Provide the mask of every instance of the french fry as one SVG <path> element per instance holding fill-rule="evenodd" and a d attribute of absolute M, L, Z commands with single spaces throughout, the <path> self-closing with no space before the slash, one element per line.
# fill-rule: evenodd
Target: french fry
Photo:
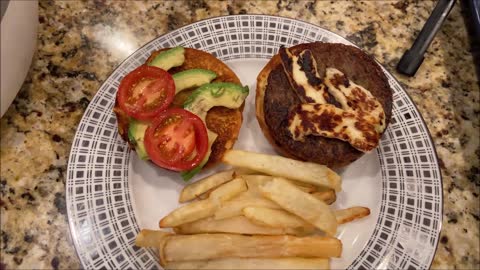
<path fill-rule="evenodd" d="M 267 182 L 272 180 L 272 177 L 267 175 L 242 175 L 241 178 L 245 180 L 249 191 L 253 193 L 257 193 L 260 194 L 258 188 L 261 185 L 266 183 Z"/>
<path fill-rule="evenodd" d="M 263 197 L 256 197 L 240 196 L 236 198 L 226 202 L 216 211 L 214 215 L 214 219 L 218 220 L 236 216 L 242 215 L 242 210 L 247 207 L 253 207 L 251 206 L 270 208 L 277 209 L 281 209 L 279 205 L 270 200 Z"/>
<path fill-rule="evenodd" d="M 247 168 L 242 168 L 238 167 L 233 169 L 235 171 L 234 176 L 237 177 L 244 175 L 257 174 L 258 174 L 258 172 Z"/>
<path fill-rule="evenodd" d="M 184 224 L 174 228 L 174 231 L 178 234 L 187 234 L 210 233 L 227 233 L 240 234 L 263 235 L 281 235 L 285 234 L 292 235 L 304 235 L 310 232 L 301 228 L 297 229 L 287 228 L 274 228 L 255 224 L 251 222 L 244 216 L 238 216 L 219 220 L 215 220 L 211 217 L 193 222 Z"/>
<path fill-rule="evenodd" d="M 170 237 L 174 236 L 172 235 L 168 236 L 167 236 L 163 238 L 162 238 L 158 244 L 158 250 L 160 262 L 161 265 L 164 266 L 167 264 L 166 257 L 165 259 L 165 254 L 164 249 L 165 251 L 165 246 Z"/>
<path fill-rule="evenodd" d="M 204 193 L 203 193 L 196 197 L 200 200 L 203 200 L 208 199 L 210 192 L 214 190 L 215 189 L 212 189 L 208 191 Z"/>
<path fill-rule="evenodd" d="M 230 150 L 225 153 L 222 161 L 233 166 L 246 168 L 250 169 L 271 175 L 313 184 L 317 186 L 329 187 L 333 189 L 337 192 L 341 191 L 341 181 L 340 176 L 326 166 L 314 163 L 299 161 L 283 157 L 238 150 Z"/>
<path fill-rule="evenodd" d="M 296 215 L 307 221 L 326 233 L 331 236 L 335 235 L 337 227 L 337 223 L 335 215 L 325 202 L 319 200 L 313 196 L 300 190 L 296 186 L 281 178 L 275 178 L 272 180 L 259 187 L 262 194 L 266 197 L 275 202 L 287 211 Z"/>
<path fill-rule="evenodd" d="M 207 199 L 211 196 L 209 195 L 217 188 L 213 188 L 215 189 L 212 189 L 204 193 L 199 196 L 198 195 L 198 199 Z M 248 188 L 247 191 L 241 193 L 238 195 L 236 196 L 240 196 L 243 195 L 247 192 L 248 192 Z"/>
<path fill-rule="evenodd" d="M 251 258 L 301 257 L 312 257 L 319 258 L 340 257 L 342 250 L 342 244 L 337 238 L 318 236 L 298 237 L 285 235 L 279 236 L 250 236 L 230 234 L 194 234 L 192 235 L 176 235 L 169 237 L 162 251 L 167 262 L 178 261 L 201 260 L 215 259 L 228 257 Z"/>
<path fill-rule="evenodd" d="M 217 204 L 219 204 L 228 200 L 247 190 L 247 187 L 245 182 L 246 181 L 241 178 L 235 178 L 235 179 L 231 181 L 220 186 L 210 193 L 209 198 L 209 199 Z"/>
<path fill-rule="evenodd" d="M 338 224 L 342 224 L 350 222 L 367 216 L 370 215 L 370 209 L 365 207 L 353 207 L 345 209 L 338 210 L 334 211 L 336 218 Z"/>
<path fill-rule="evenodd" d="M 243 199 L 250 198 L 261 198 L 265 199 L 265 198 L 258 190 L 254 190 L 248 189 L 246 191 L 241 193 L 237 196 L 231 200 L 230 201 Z"/>
<path fill-rule="evenodd" d="M 310 193 L 316 192 L 318 189 L 318 187 L 312 184 L 304 182 L 293 180 L 286 179 L 288 180 L 293 184 L 297 186 L 297 187 L 305 192 Z"/>
<path fill-rule="evenodd" d="M 248 189 L 258 193 L 258 186 L 265 184 L 267 181 L 271 181 L 274 177 L 273 176 L 265 175 L 259 175 L 253 174 L 255 175 L 242 175 L 241 178 L 243 178 L 247 183 Z M 300 189 L 308 193 L 310 193 L 316 191 L 317 189 L 315 186 L 310 184 L 292 180 L 287 180 L 289 181 L 293 184 L 294 184 Z"/>
<path fill-rule="evenodd" d="M 217 187 L 224 183 L 229 181 L 233 179 L 235 174 L 235 170 L 228 170 L 211 175 L 184 187 L 180 194 L 179 201 L 181 203 L 192 200 L 198 197 L 204 193 Z"/>
<path fill-rule="evenodd" d="M 242 209 L 248 207 L 261 207 L 273 209 L 282 209 L 279 205 L 260 194 L 259 186 L 274 178 L 270 176 L 258 175 L 245 175 L 241 177 L 246 181 L 248 187 L 247 191 L 240 194 L 233 199 L 226 202 L 215 212 L 214 217 L 217 220 L 242 215 Z M 335 192 L 330 189 L 329 191 L 314 193 L 311 195 L 323 200 L 328 204 L 335 202 Z M 297 186 L 299 189 L 303 188 Z"/>
<path fill-rule="evenodd" d="M 160 220 L 159 224 L 160 228 L 175 227 L 185 223 L 193 222 L 193 221 L 208 217 L 214 214 L 218 207 L 215 203 L 207 199 L 208 200 L 195 201 L 176 209 L 166 216 Z"/>
<path fill-rule="evenodd" d="M 247 190 L 246 182 L 241 178 L 237 178 L 220 186 L 211 193 L 209 199 L 199 201 L 195 201 L 176 209 L 159 221 L 160 228 L 174 227 L 208 217 L 213 215 L 225 200 L 226 201 Z"/>
<path fill-rule="evenodd" d="M 246 207 L 243 210 L 243 215 L 253 222 L 260 225 L 273 227 L 278 228 L 305 228 L 311 231 L 314 231 L 315 227 L 306 222 L 297 216 L 291 214 L 283 210 L 277 209 L 272 209 L 261 207 Z"/>
<path fill-rule="evenodd" d="M 330 190 L 315 192 L 310 194 L 320 200 L 324 201 L 325 203 L 330 205 L 334 203 L 336 200 L 336 194 L 334 190 L 330 189 Z"/>
<path fill-rule="evenodd" d="M 200 199 L 205 199 L 209 198 L 211 193 L 215 190 L 217 189 L 215 188 L 212 189 L 204 193 L 197 197 Z M 236 178 L 244 178 L 242 177 L 246 175 L 241 175 L 238 177 Z M 245 194 L 245 192 L 244 192 L 240 194 Z M 247 190 L 248 192 L 248 189 Z"/>
<path fill-rule="evenodd" d="M 201 269 L 213 269 L 232 269 L 243 270 L 256 269 L 260 270 L 265 269 L 265 270 L 278 269 L 282 270 L 291 269 L 316 269 L 321 270 L 330 269 L 329 259 L 315 258 L 224 258 L 222 259 L 191 261 L 171 262 L 166 265 L 166 269 Z"/>
<path fill-rule="evenodd" d="M 142 229 L 137 236 L 135 241 L 135 245 L 139 247 L 152 247 L 157 248 L 162 239 L 170 235 L 172 235 L 172 233 L 158 230 L 154 230 Z"/>

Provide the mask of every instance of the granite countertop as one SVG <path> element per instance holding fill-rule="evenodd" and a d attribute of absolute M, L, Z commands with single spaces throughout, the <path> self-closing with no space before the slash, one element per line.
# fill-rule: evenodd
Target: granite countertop
<path fill-rule="evenodd" d="M 463 269 L 480 267 L 479 229 L 480 211 L 479 201 L 480 185 L 479 160 L 479 86 L 469 48 L 466 30 L 458 4 L 453 10 L 427 52 L 424 63 L 413 79 L 395 73 L 395 66 L 402 54 L 410 46 L 436 2 L 424 1 L 401 2 L 393 1 L 366 1 L 362 2 L 332 1 L 185 1 L 131 2 L 94 0 L 96 1 L 40 1 L 38 45 L 31 69 L 17 97 L 1 120 L 1 169 L 0 192 L 1 226 L 0 241 L 1 269 L 18 268 L 38 268 L 71 269 L 81 267 L 70 238 L 65 205 L 65 176 L 70 147 L 78 124 L 85 109 L 101 84 L 118 64 L 141 45 L 162 34 L 179 27 L 209 17 L 232 14 L 271 14 L 301 19 L 338 33 L 352 41 L 374 56 L 399 79 L 420 110 L 435 142 L 443 176 L 444 198 L 443 230 L 432 268 L 439 269 Z"/>

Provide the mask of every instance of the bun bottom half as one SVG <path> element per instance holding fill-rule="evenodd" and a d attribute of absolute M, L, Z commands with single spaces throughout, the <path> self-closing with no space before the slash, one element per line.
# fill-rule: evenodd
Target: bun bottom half
<path fill-rule="evenodd" d="M 239 109 L 230 109 L 223 107 L 214 107 L 207 113 L 206 122 L 207 128 L 219 135 L 212 146 L 212 151 L 208 161 L 204 167 L 205 169 L 213 166 L 220 162 L 225 152 L 233 147 L 238 137 L 243 120 L 243 112 L 244 104 Z M 211 70 L 217 74 L 217 78 L 212 82 L 229 82 L 241 84 L 239 79 L 233 71 L 224 63 L 211 54 L 203 51 L 190 48 L 185 48 L 185 60 L 183 65 L 173 68 L 168 71 L 171 75 L 184 70 L 198 68 Z M 128 142 L 128 131 L 129 117 L 120 110 L 117 101 L 114 108 L 117 118 L 119 133 L 124 140 Z M 177 94 L 172 104 L 173 107 L 182 107 L 185 101 L 194 89 L 187 89 Z M 154 52 L 146 61 L 146 63 L 150 62 L 160 52 L 169 49 L 165 48 Z M 132 145 L 130 145 L 133 150 L 134 148 Z"/>

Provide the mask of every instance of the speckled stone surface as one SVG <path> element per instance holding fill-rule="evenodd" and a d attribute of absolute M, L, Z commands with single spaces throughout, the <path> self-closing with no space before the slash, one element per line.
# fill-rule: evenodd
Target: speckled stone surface
<path fill-rule="evenodd" d="M 394 1 L 296 1 L 161 1 L 135 2 L 109 1 L 40 1 L 38 45 L 29 74 L 18 96 L 1 120 L 1 169 L 0 192 L 1 225 L 0 240 L 1 269 L 19 268 L 28 269 L 48 268 L 61 269 L 73 269 L 81 267 L 70 238 L 65 205 L 65 175 L 70 146 L 82 114 L 101 84 L 119 63 L 141 45 L 162 34 L 179 27 L 209 17 L 232 14 L 271 14 L 301 19 L 335 32 L 354 42 L 376 58 L 399 79 L 420 110 L 435 142 L 443 176 L 444 198 L 443 231 L 432 269 L 480 269 L 479 226 L 480 215 L 479 128 L 479 86 L 469 48 L 466 30 L 458 4 L 454 9 L 428 50 L 424 63 L 414 78 L 408 78 L 395 73 L 395 66 L 402 54 L 410 45 L 436 3 L 425 1 L 402 2 Z"/>

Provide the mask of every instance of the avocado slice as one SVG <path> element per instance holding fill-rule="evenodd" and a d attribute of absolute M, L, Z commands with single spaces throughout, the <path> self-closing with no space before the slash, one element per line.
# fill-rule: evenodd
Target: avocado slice
<path fill-rule="evenodd" d="M 182 90 L 194 87 L 198 87 L 204 84 L 209 83 L 217 77 L 216 73 L 210 70 L 205 69 L 201 69 L 190 69 L 176 73 L 172 75 L 174 82 L 175 82 L 176 94 Z"/>
<path fill-rule="evenodd" d="M 239 108 L 243 103 L 249 92 L 248 86 L 244 87 L 234 83 L 219 82 L 213 83 L 205 84 L 194 91 L 186 101 L 184 104 L 185 109 L 197 115 L 206 124 L 206 117 L 207 113 L 212 107 L 221 106 L 233 109 Z M 211 147 L 218 135 L 207 128 L 207 131 L 209 143 L 209 149 L 203 161 L 196 167 L 189 171 L 182 172 L 181 175 L 184 181 L 188 181 L 196 174 L 200 171 L 207 162 L 211 153 Z"/>
<path fill-rule="evenodd" d="M 158 67 L 168 71 L 170 68 L 179 66 L 183 64 L 185 60 L 185 54 L 184 56 L 185 49 L 182 47 L 175 47 L 161 52 L 147 65 Z"/>
<path fill-rule="evenodd" d="M 205 123 L 205 120 L 208 110 L 215 106 L 221 106 L 233 109 L 239 108 L 243 103 L 249 92 L 248 86 L 244 87 L 235 83 L 223 82 L 217 82 L 203 85 L 194 91 L 184 103 L 184 108 L 200 117 Z"/>
<path fill-rule="evenodd" d="M 135 120 L 131 120 L 129 124 L 128 135 L 128 137 L 130 141 L 135 147 L 138 156 L 143 160 L 148 160 L 149 158 L 144 145 L 144 138 L 145 132 L 148 127 L 148 124 Z"/>

